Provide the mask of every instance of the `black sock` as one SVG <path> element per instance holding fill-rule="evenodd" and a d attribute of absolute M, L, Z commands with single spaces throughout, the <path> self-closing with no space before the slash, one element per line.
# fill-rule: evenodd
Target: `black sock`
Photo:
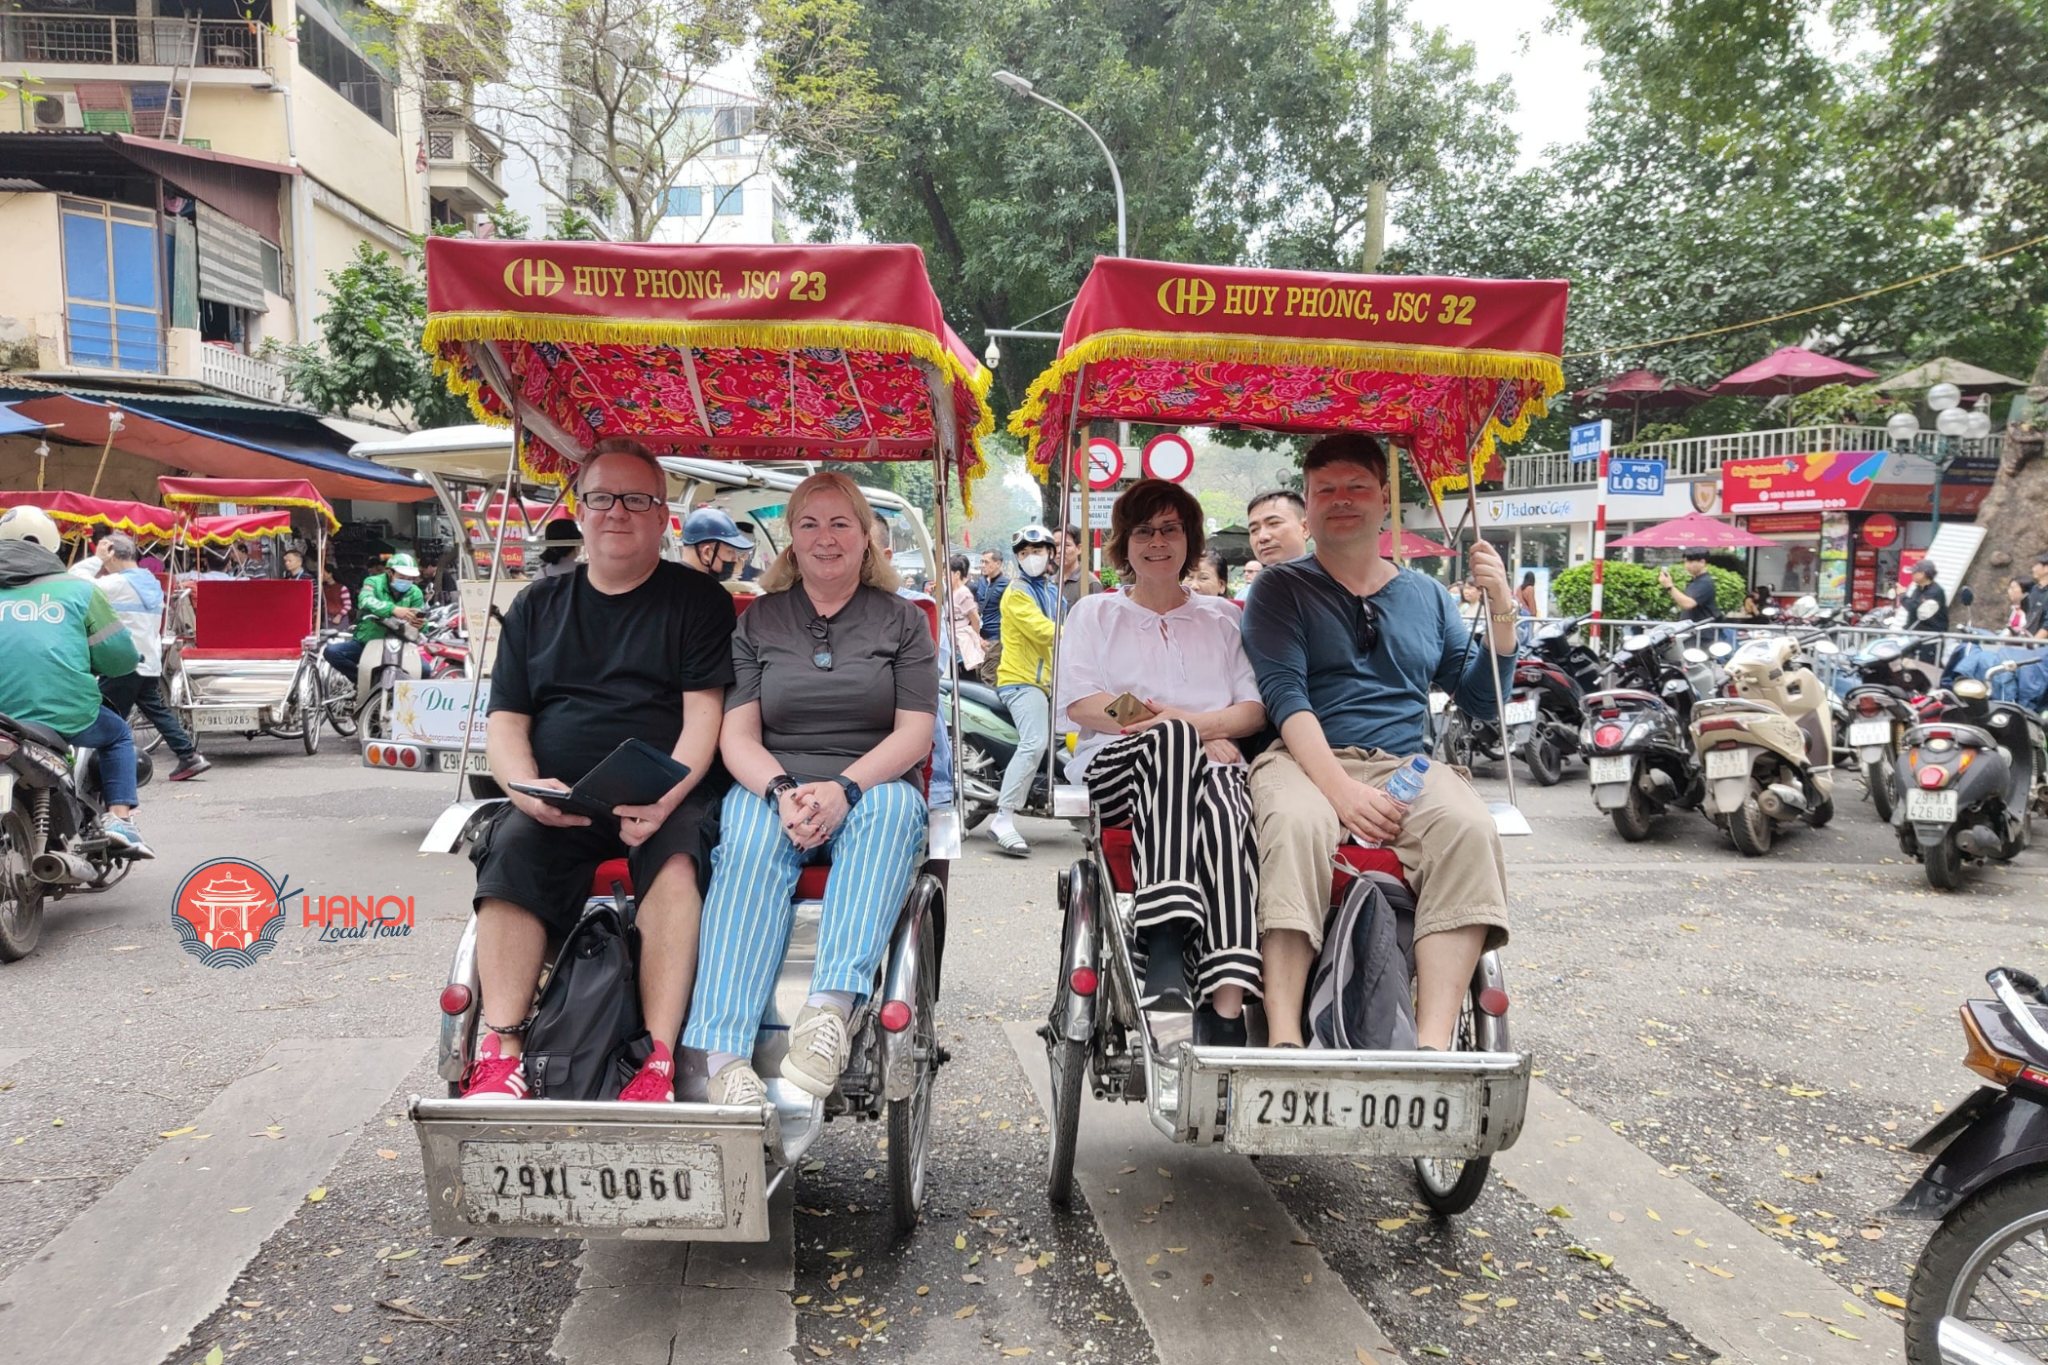
<path fill-rule="evenodd" d="M 1243 1015 L 1225 1017 L 1216 1013 L 1212 1006 L 1205 1006 L 1201 1012 L 1201 1041 L 1204 1045 L 1220 1047 L 1245 1047 L 1248 1043 L 1247 1025 Z"/>
<path fill-rule="evenodd" d="M 1147 956 L 1144 991 L 1146 997 L 1157 997 L 1174 991 L 1186 996 L 1187 988 L 1184 959 L 1189 926 L 1182 920 L 1172 920 L 1154 926 L 1144 932 L 1144 945 Z"/>

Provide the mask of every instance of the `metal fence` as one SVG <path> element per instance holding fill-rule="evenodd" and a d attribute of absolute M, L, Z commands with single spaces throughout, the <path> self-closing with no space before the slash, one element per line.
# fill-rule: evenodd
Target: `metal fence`
<path fill-rule="evenodd" d="M 1667 481 L 1714 476 L 1727 461 L 1844 451 L 1902 450 L 1930 458 L 1944 454 L 1971 457 L 1996 453 L 2001 436 L 1972 441 L 1943 437 L 1933 432 L 1921 432 L 1910 445 L 1893 442 L 1885 428 L 1850 424 L 1773 429 L 1644 443 L 1620 452 L 1630 458 L 1665 460 Z M 1505 489 L 1515 491 L 1592 485 L 1597 479 L 1597 461 L 1572 462 L 1566 452 L 1534 452 L 1506 458 Z"/>
<path fill-rule="evenodd" d="M 9 62 L 30 62 L 258 69 L 264 66 L 263 27 L 251 21 L 165 18 L 8 12 L 0 15 L 0 57 Z"/>

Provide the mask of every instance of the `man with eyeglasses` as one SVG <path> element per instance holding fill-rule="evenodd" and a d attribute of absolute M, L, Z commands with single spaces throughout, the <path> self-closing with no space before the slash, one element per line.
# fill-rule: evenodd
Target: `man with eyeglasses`
<path fill-rule="evenodd" d="M 659 1102 L 673 1099 L 675 1047 L 695 977 L 702 891 L 727 778 L 715 758 L 726 687 L 733 681 L 734 602 L 714 578 L 660 557 L 668 520 L 665 473 L 644 446 L 625 438 L 607 438 L 583 462 L 574 488 L 586 559 L 569 574 L 533 581 L 507 609 L 491 681 L 487 745 L 492 771 L 503 786 L 524 783 L 567 789 L 625 740 L 636 738 L 670 752 L 690 773 L 653 805 L 616 807 L 608 820 L 570 814 L 530 795 L 516 792 L 494 825 L 474 844 L 482 1030 L 463 1094 L 520 1097 L 529 1091 L 520 1060 L 521 1041 L 551 933 L 558 938 L 575 925 L 600 862 L 623 855 L 630 860 L 641 945 L 638 986 L 653 1053 L 618 1098 Z"/>
<path fill-rule="evenodd" d="M 1392 848 L 1417 896 L 1414 942 L 1419 1043 L 1447 1050 L 1478 957 L 1507 940 L 1505 863 L 1490 813 L 1470 784 L 1446 764 L 1429 768 L 1416 801 L 1404 806 L 1381 788 L 1405 761 L 1428 750 L 1429 688 L 1439 686 L 1471 717 L 1490 720 L 1496 713 L 1495 670 L 1504 690 L 1513 674 L 1518 613 L 1499 554 L 1482 540 L 1471 551 L 1470 573 L 1485 597 L 1485 643 L 1473 641 L 1448 590 L 1435 580 L 1382 559 L 1377 545 L 1388 506 L 1386 454 L 1370 436 L 1342 434 L 1319 439 L 1304 461 L 1308 529 L 1315 539 L 1313 555 L 1267 566 L 1244 611 L 1243 634 L 1268 717 L 1281 738 L 1254 762 L 1250 778 L 1260 853 L 1259 930 L 1271 1046 L 1301 1047 L 1303 999 L 1330 909 L 1331 859 L 1345 838 Z"/>

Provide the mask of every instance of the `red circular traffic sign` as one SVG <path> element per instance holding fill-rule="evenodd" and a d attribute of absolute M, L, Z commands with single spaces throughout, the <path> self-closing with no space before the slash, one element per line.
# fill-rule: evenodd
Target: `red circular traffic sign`
<path fill-rule="evenodd" d="M 1195 456 L 1191 444 L 1177 432 L 1160 433 L 1147 443 L 1142 453 L 1142 466 L 1146 476 L 1178 483 L 1184 481 L 1192 471 Z"/>
<path fill-rule="evenodd" d="M 1114 487 L 1122 479 L 1124 470 L 1124 455 L 1119 445 L 1113 440 L 1103 437 L 1089 439 L 1082 452 L 1077 452 L 1073 469 L 1077 476 L 1084 477 L 1090 489 L 1104 492 Z"/>

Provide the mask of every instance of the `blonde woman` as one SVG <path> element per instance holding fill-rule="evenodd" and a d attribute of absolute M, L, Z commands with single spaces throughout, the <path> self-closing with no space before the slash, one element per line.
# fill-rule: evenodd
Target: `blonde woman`
<path fill-rule="evenodd" d="M 848 1058 L 853 1013 L 875 978 L 887 940 L 922 855 L 927 805 L 915 782 L 932 745 L 938 678 L 929 623 L 919 605 L 897 596 L 898 575 L 871 539 L 872 510 L 856 484 L 841 474 L 820 472 L 791 492 L 785 520 L 791 542 L 761 579 L 763 595 L 741 618 L 733 639 L 734 682 L 728 690 L 719 751 L 735 782 L 725 799 L 703 920 L 700 967 L 684 1042 L 707 1053 L 712 1103 L 754 1105 L 766 1094 L 749 1058 L 793 924 L 792 894 L 802 866 L 830 846 L 834 868 L 825 896 L 811 994 L 792 1024 L 781 1076 L 812 1095 L 829 1097 Z"/>

